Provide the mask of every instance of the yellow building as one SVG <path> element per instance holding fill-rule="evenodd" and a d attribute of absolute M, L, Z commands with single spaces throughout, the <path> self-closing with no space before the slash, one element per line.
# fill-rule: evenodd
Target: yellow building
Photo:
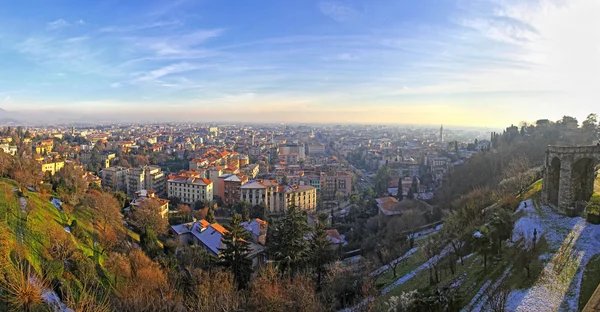
<path fill-rule="evenodd" d="M 43 163 L 41 164 L 41 168 L 42 174 L 44 174 L 49 171 L 51 175 L 53 175 L 57 172 L 61 170 L 65 165 L 65 161 L 58 161 L 56 162 L 51 162 Z"/>

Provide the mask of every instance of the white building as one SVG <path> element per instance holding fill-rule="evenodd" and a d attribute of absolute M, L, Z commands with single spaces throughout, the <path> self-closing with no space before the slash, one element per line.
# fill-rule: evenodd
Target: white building
<path fill-rule="evenodd" d="M 198 201 L 201 201 L 205 203 L 213 200 L 213 188 L 214 184 L 212 180 L 206 179 L 190 173 L 189 172 L 176 175 L 170 175 L 167 184 L 167 189 L 168 197 L 177 197 L 184 203 L 189 204 L 193 204 Z"/>

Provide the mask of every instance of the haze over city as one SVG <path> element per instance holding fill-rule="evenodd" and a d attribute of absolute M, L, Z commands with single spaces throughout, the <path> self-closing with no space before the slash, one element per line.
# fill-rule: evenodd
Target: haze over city
<path fill-rule="evenodd" d="M 10 112 L 46 118 L 68 119 L 159 120 L 245 121 L 264 122 L 338 122 L 469 125 L 498 127 L 539 118 L 561 119 L 567 106 L 570 114 L 582 121 L 597 101 L 600 91 L 594 84 L 600 68 L 600 34 L 593 29 L 600 29 L 600 3 L 593 0 L 553 1 L 466 1 L 462 0 L 394 1 L 183 1 L 60 1 L 49 7 L 45 1 L 10 1 L 2 4 L 0 34 L 0 106 Z"/>

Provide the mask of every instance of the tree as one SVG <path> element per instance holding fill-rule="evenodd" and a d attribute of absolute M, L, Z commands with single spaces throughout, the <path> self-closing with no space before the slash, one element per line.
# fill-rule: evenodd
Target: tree
<path fill-rule="evenodd" d="M 308 234 L 309 230 L 306 219 L 295 206 L 295 197 L 289 206 L 285 216 L 275 227 L 272 238 L 269 242 L 269 251 L 273 256 L 274 260 L 279 263 L 281 271 L 293 274 L 305 266 L 309 259 L 309 245 L 305 238 Z"/>
<path fill-rule="evenodd" d="M 598 138 L 598 115 L 593 113 L 588 115 L 585 121 L 583 121 L 582 125 L 582 129 L 581 129 L 583 133 L 584 144 L 589 144 L 597 140 Z"/>
<path fill-rule="evenodd" d="M 92 210 L 92 218 L 95 228 L 99 230 L 101 235 L 104 236 L 111 228 L 115 230 L 122 228 L 122 217 L 120 211 L 120 206 L 118 200 L 109 193 L 99 193 L 89 193 L 86 197 L 86 203 Z"/>
<path fill-rule="evenodd" d="M 311 237 L 309 244 L 311 253 L 311 263 L 314 269 L 317 276 L 317 291 L 321 290 L 322 281 L 323 277 L 326 272 L 326 266 L 332 259 L 331 253 L 329 249 L 330 243 L 327 237 L 327 233 L 324 226 L 323 222 L 318 222 L 315 229 L 314 233 Z"/>
<path fill-rule="evenodd" d="M 398 180 L 398 186 L 397 197 L 398 201 L 402 201 L 403 199 L 403 190 L 402 179 L 401 176 Z"/>
<path fill-rule="evenodd" d="M 263 202 L 265 201 L 261 201 L 258 205 L 253 206 L 252 209 L 250 217 L 253 218 L 258 218 L 262 220 L 264 220 L 266 217 L 267 213 L 267 208 L 265 203 Z"/>
<path fill-rule="evenodd" d="M 141 204 L 132 207 L 132 219 L 138 227 L 143 233 L 147 231 L 147 229 L 151 229 L 157 234 L 166 234 L 168 222 L 167 219 L 162 217 L 161 212 L 161 207 L 157 200 L 147 199 L 141 202 Z"/>
<path fill-rule="evenodd" d="M 515 194 L 520 195 L 533 181 L 535 177 L 530 171 L 533 166 L 526 155 L 522 155 L 513 158 L 503 172 L 505 180 L 500 185 L 508 192 L 512 194 L 517 193 Z"/>
<path fill-rule="evenodd" d="M 190 207 L 188 205 L 184 204 L 180 204 L 177 206 L 177 210 L 179 213 L 183 218 L 183 222 L 188 222 L 192 220 L 192 211 Z"/>
<path fill-rule="evenodd" d="M 407 195 L 406 199 L 407 198 L 408 199 L 412 199 L 410 200 L 414 199 L 414 192 L 412 187 L 411 187 L 408 192 Z"/>
<path fill-rule="evenodd" d="M 489 230 L 487 226 L 482 226 L 479 231 L 475 232 L 473 236 L 474 240 L 474 247 L 477 253 L 483 256 L 484 268 L 484 272 L 487 272 L 487 260 L 491 250 L 492 250 L 492 242 L 489 235 Z"/>
<path fill-rule="evenodd" d="M 229 231 L 224 234 L 223 235 L 222 241 L 224 248 L 220 249 L 221 253 L 220 255 L 222 265 L 230 270 L 234 276 L 240 290 L 246 288 L 252 272 L 252 261 L 249 257 L 250 250 L 249 237 L 248 233 L 241 225 L 241 217 L 239 214 L 235 214 L 230 225 Z"/>
<path fill-rule="evenodd" d="M 216 223 L 216 219 L 214 215 L 214 206 L 212 205 L 208 207 L 208 209 L 206 217 L 206 221 L 212 224 L 212 223 Z"/>
<path fill-rule="evenodd" d="M 381 166 L 377 172 L 374 183 L 375 187 L 375 191 L 378 195 L 382 195 L 386 193 L 391 179 L 391 177 L 387 166 Z"/>
<path fill-rule="evenodd" d="M 396 261 L 409 250 L 409 245 L 406 239 L 399 238 L 394 240 L 387 240 L 377 249 L 376 253 L 378 259 L 382 265 L 388 265 L 388 267 L 392 269 L 394 278 L 398 277 L 397 276 L 397 269 L 401 262 L 402 261 Z"/>

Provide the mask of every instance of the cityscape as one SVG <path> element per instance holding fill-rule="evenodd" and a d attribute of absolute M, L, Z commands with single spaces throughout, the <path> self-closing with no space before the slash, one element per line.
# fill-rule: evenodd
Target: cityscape
<path fill-rule="evenodd" d="M 469 1 L 453 0 L 395 1 L 318 0 L 296 1 L 104 1 L 94 2 L 25 0 L 0 4 L 0 273 L 0 312 L 219 311 L 458 312 L 600 311 L 600 120 L 597 114 L 600 32 L 600 5 L 594 0 Z"/>

